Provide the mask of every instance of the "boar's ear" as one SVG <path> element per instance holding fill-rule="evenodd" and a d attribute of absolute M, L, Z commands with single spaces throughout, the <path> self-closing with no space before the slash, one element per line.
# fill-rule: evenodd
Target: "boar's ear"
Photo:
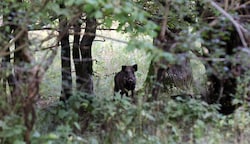
<path fill-rule="evenodd" d="M 126 71 L 125 70 L 127 66 L 123 65 L 122 67 L 122 71 Z"/>
<path fill-rule="evenodd" d="M 136 64 L 132 66 L 136 72 L 137 70 L 137 64 Z"/>

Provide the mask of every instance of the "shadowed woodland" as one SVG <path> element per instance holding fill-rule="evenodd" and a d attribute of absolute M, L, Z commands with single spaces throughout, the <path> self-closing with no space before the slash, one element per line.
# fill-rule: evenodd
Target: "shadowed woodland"
<path fill-rule="evenodd" d="M 249 109 L 250 93 L 250 60 L 250 2 L 246 0 L 64 0 L 9 0 L 0 2 L 0 129 L 0 143 L 6 144 L 19 143 L 78 143 L 178 143 L 227 143 L 246 144 L 250 142 L 250 113 Z"/>

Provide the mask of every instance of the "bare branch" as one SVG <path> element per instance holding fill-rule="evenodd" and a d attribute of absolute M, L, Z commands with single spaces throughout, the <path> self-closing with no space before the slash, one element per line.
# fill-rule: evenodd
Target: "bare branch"
<path fill-rule="evenodd" d="M 247 43 L 241 30 L 241 28 L 242 26 L 234 20 L 234 18 L 219 6 L 213 1 L 211 0 L 209 0 L 210 4 L 215 8 L 227 18 L 230 20 L 236 29 L 238 33 L 242 43 L 244 47 L 247 47 Z"/>

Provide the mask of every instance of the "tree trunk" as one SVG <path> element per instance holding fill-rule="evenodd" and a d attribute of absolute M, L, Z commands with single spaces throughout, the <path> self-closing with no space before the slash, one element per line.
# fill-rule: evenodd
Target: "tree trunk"
<path fill-rule="evenodd" d="M 80 50 L 82 58 L 81 63 L 81 68 L 80 68 L 77 70 L 80 77 L 77 83 L 79 84 L 78 86 L 79 90 L 87 94 L 93 94 L 93 79 L 92 77 L 93 73 L 93 69 L 92 67 L 93 63 L 91 51 L 92 44 L 94 40 L 96 32 L 97 24 L 97 23 L 96 19 L 87 17 L 86 22 L 86 27 L 85 32 L 80 43 Z"/>
<path fill-rule="evenodd" d="M 71 65 L 71 57 L 70 50 L 69 35 L 68 28 L 69 30 L 69 25 L 67 20 L 65 17 L 61 17 L 60 19 L 59 17 L 60 29 L 59 34 L 61 46 L 61 69 L 62 87 L 60 100 L 64 101 L 68 99 L 71 96 L 72 92 L 72 82 Z M 64 5 L 61 5 L 59 6 L 64 7 Z"/>

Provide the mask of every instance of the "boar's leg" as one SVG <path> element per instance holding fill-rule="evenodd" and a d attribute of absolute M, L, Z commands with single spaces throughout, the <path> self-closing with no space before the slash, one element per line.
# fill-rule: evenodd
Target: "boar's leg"
<path fill-rule="evenodd" d="M 125 94 L 128 98 L 128 91 L 126 91 Z"/>
<path fill-rule="evenodd" d="M 124 93 L 127 97 L 128 95 L 128 91 L 124 88 L 122 88 L 120 93 L 122 98 L 123 96 Z"/>
<path fill-rule="evenodd" d="M 114 87 L 114 95 L 115 97 L 115 93 L 119 91 L 119 89 L 116 84 Z"/>
<path fill-rule="evenodd" d="M 131 90 L 131 96 L 133 100 L 134 97 L 134 90 Z"/>

